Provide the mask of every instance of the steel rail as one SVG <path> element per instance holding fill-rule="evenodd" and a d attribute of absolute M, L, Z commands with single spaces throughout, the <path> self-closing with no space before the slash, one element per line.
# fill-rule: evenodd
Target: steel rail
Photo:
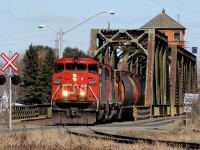
<path fill-rule="evenodd" d="M 142 138 L 132 137 L 120 135 L 114 134 L 112 134 L 101 132 L 91 129 L 95 134 L 107 136 L 119 139 L 123 139 L 127 141 L 130 141 L 130 143 L 142 141 L 146 143 L 152 144 L 159 143 L 163 143 L 169 146 L 177 147 L 181 146 L 179 147 L 190 149 L 200 149 L 200 143 L 184 142 L 172 141 L 158 140 L 150 139 Z"/>
<path fill-rule="evenodd" d="M 114 141 L 118 143 L 131 144 L 137 143 L 138 142 L 142 142 L 140 141 L 150 144 L 162 143 L 168 145 L 168 146 L 177 147 L 185 148 L 190 149 L 200 149 L 200 143 L 184 142 L 173 141 L 159 140 L 151 139 L 141 138 L 125 136 L 116 134 L 111 134 L 103 132 L 97 131 L 88 127 L 88 129 L 94 132 L 94 134 L 90 134 L 82 133 L 71 131 L 68 130 L 68 133 L 75 135 L 84 137 L 91 138 L 101 139 Z"/>

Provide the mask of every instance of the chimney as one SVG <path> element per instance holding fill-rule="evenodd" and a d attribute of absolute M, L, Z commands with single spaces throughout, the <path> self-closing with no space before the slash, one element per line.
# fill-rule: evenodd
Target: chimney
<path fill-rule="evenodd" d="M 165 14 L 165 9 L 163 7 L 162 13 Z"/>

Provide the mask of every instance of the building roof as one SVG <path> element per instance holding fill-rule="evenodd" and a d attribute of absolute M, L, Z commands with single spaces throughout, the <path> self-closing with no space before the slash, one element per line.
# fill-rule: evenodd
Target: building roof
<path fill-rule="evenodd" d="M 151 20 L 140 28 L 147 29 L 147 28 L 150 29 L 148 28 L 161 29 L 187 29 L 184 27 L 179 23 L 166 14 L 164 9 L 163 9 L 162 13 L 158 15 Z"/>

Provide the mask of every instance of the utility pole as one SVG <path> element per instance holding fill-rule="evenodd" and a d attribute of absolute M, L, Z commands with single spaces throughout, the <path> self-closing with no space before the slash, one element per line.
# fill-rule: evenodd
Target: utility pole
<path fill-rule="evenodd" d="M 59 45 L 58 44 L 59 48 L 59 59 L 63 57 L 63 52 L 62 48 L 63 40 L 63 35 L 73 30 L 83 24 L 87 22 L 92 19 L 101 14 L 107 13 L 108 14 L 114 15 L 116 13 L 113 11 L 109 11 L 105 12 L 100 12 L 91 17 L 87 19 L 75 26 L 64 32 L 63 31 L 61 27 L 60 30 L 57 30 L 50 26 L 46 25 L 40 25 L 37 27 L 41 28 L 48 27 L 57 33 Z"/>
<path fill-rule="evenodd" d="M 62 52 L 63 54 L 62 48 L 63 42 L 62 38 L 63 40 L 63 36 L 64 34 L 62 29 L 61 27 L 59 33 L 58 31 L 58 35 L 59 49 L 59 58 L 62 58 Z"/>

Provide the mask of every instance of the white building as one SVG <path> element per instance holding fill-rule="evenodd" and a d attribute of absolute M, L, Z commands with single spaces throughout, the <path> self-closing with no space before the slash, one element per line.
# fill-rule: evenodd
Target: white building
<path fill-rule="evenodd" d="M 0 93 L 0 112 L 5 111 L 8 109 L 9 98 L 6 90 L 2 90 Z"/>

